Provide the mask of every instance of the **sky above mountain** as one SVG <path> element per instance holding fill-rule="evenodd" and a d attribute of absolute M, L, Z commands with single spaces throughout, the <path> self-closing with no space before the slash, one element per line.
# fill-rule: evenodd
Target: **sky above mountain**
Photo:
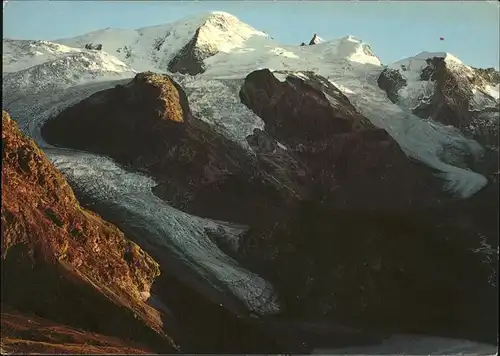
<path fill-rule="evenodd" d="M 4 38 L 23 39 L 40 39 L 51 40 L 79 35 L 88 32 L 109 27 L 130 29 L 167 23 L 192 15 L 215 10 L 228 12 L 256 28 L 266 32 L 283 44 L 298 44 L 309 41 L 314 33 L 326 40 L 352 35 L 370 44 L 376 55 L 385 63 L 390 63 L 422 51 L 451 52 L 467 64 L 479 67 L 499 67 L 500 37 L 500 6 L 490 1 L 424 1 L 420 2 L 402 1 L 351 1 L 347 2 L 311 1 L 167 1 L 160 2 L 136 1 L 113 2 L 101 1 L 24 1 L 10 1 L 4 9 Z"/>

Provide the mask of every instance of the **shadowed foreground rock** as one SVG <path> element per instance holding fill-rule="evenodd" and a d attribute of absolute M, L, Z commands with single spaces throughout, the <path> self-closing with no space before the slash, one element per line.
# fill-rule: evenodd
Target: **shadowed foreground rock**
<path fill-rule="evenodd" d="M 262 70 L 248 74 L 240 93 L 242 101 L 266 122 L 265 130 L 292 151 L 315 178 L 312 199 L 302 201 L 283 218 L 278 216 L 266 227 L 254 226 L 243 241 L 241 255 L 262 275 L 272 281 L 283 299 L 290 317 L 302 320 L 331 320 L 342 324 L 389 332 L 413 332 L 475 339 L 494 343 L 496 339 L 496 273 L 495 252 L 498 229 L 494 215 L 499 206 L 474 198 L 459 203 L 438 193 L 428 170 L 411 162 L 387 132 L 376 128 L 356 111 L 343 94 L 325 79 L 307 72 L 299 78 L 290 73 L 285 82 L 279 82 L 269 70 Z M 471 214 L 475 206 L 478 212 Z"/>
<path fill-rule="evenodd" d="M 74 327 L 143 343 L 157 351 L 174 352 L 176 347 L 173 341 L 163 332 L 160 313 L 145 303 L 154 280 L 159 274 L 158 264 L 138 246 L 125 238 L 121 231 L 95 214 L 81 207 L 68 184 L 33 141 L 24 137 L 7 113 L 2 112 L 2 206 L 1 210 L 2 230 L 2 302 L 24 313 L 29 313 Z"/>
<path fill-rule="evenodd" d="M 2 354 L 30 354 L 34 353 L 47 354 L 152 354 L 151 350 L 139 345 L 133 345 L 130 341 L 126 341 L 96 333 L 74 328 L 31 315 L 20 313 L 12 309 L 2 305 L 1 324 L 1 346 Z"/>

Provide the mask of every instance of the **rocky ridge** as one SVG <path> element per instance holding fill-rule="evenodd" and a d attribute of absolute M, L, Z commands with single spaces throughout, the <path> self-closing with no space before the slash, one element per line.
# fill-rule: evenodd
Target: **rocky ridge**
<path fill-rule="evenodd" d="M 34 353 L 51 354 L 152 354 L 151 349 L 140 345 L 135 345 L 129 340 L 124 340 L 74 328 L 32 315 L 27 314 L 23 314 L 2 304 L 1 326 L 2 332 L 0 351 L 2 355 L 15 354 L 30 354 Z"/>
<path fill-rule="evenodd" d="M 403 105 L 409 105 L 413 113 L 424 119 L 434 120 L 441 123 L 454 126 L 468 136 L 472 137 L 485 146 L 498 146 L 499 103 L 498 91 L 493 88 L 498 85 L 499 73 L 492 68 L 488 70 L 479 70 L 465 65 L 450 55 L 428 54 L 424 52 L 407 61 L 401 61 L 384 70 L 378 79 L 379 87 L 386 91 L 391 101 Z M 411 94 L 405 93 L 405 87 L 419 85 L 423 87 L 415 93 L 419 96 L 412 99 Z M 401 93 L 410 101 L 399 98 Z M 408 84 L 408 80 L 416 82 Z M 411 78 L 414 72 L 416 78 Z"/>
<path fill-rule="evenodd" d="M 83 329 L 147 343 L 156 350 L 175 351 L 176 345 L 164 332 L 160 313 L 145 303 L 149 296 L 152 283 L 159 274 L 158 264 L 137 245 L 126 239 L 121 231 L 95 214 L 81 207 L 68 184 L 33 141 L 24 137 L 4 110 L 2 114 L 2 208 L 2 302 L 22 312 L 31 313 Z"/>

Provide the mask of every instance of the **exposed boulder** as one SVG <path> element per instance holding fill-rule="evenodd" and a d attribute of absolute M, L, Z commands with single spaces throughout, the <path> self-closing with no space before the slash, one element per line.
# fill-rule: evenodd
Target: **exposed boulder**
<path fill-rule="evenodd" d="M 121 231 L 95 214 L 81 207 L 68 184 L 33 141 L 24 137 L 7 113 L 2 112 L 2 206 L 1 210 L 2 230 L 2 302 L 26 313 L 30 313 L 81 329 L 142 342 L 157 351 L 176 351 L 176 346 L 163 330 L 161 314 L 146 304 L 153 281 L 159 274 L 158 264 L 138 246 L 125 238 Z"/>

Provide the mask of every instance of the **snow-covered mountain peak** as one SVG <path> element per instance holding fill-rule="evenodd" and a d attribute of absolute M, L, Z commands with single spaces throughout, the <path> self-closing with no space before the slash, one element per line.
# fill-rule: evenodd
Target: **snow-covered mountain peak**
<path fill-rule="evenodd" d="M 407 83 L 408 88 L 413 85 L 417 91 L 418 96 L 428 96 L 430 89 L 429 82 L 435 80 L 435 74 L 439 70 L 446 70 L 450 74 L 457 78 L 462 78 L 463 86 L 470 87 L 471 90 L 479 90 L 484 94 L 492 97 L 498 99 L 498 91 L 494 88 L 499 84 L 491 82 L 483 72 L 488 71 L 471 67 L 465 64 L 458 58 L 451 53 L 443 52 L 429 52 L 425 51 L 396 62 L 389 66 L 389 69 L 399 72 L 399 74 Z M 442 60 L 442 68 L 438 70 L 436 60 Z M 404 91 L 400 94 L 407 96 L 408 92 Z M 422 94 L 427 91 L 427 94 Z"/>
<path fill-rule="evenodd" d="M 257 30 L 251 26 L 241 21 L 233 15 L 223 12 L 212 12 L 207 15 L 207 19 L 199 28 L 199 32 L 197 42 L 201 45 L 208 45 L 219 51 L 228 52 L 235 48 L 240 48 L 244 46 L 245 42 L 253 36 L 264 37 L 268 37 L 268 35 L 261 31 Z"/>
<path fill-rule="evenodd" d="M 446 52 L 434 52 L 422 51 L 414 56 L 415 59 L 421 59 L 425 60 L 433 58 L 442 58 L 446 61 L 444 62 L 463 65 L 465 64 L 457 57 L 450 53 Z"/>
<path fill-rule="evenodd" d="M 381 66 L 381 63 L 378 57 L 374 54 L 369 45 L 368 45 L 359 39 L 349 35 L 336 40 L 322 42 L 317 45 L 317 48 L 324 48 L 327 53 L 337 58 L 345 59 L 351 62 L 354 62 L 362 64 L 368 64 L 377 66 Z"/>
<path fill-rule="evenodd" d="M 202 15 L 201 17 L 205 17 L 206 19 L 205 23 L 208 23 L 224 27 L 224 28 L 229 29 L 232 27 L 240 26 L 244 26 L 251 27 L 240 20 L 235 16 L 229 13 L 221 11 L 212 11 Z"/>
<path fill-rule="evenodd" d="M 324 42 L 325 41 L 321 38 L 315 33 L 313 36 L 313 37 L 309 43 L 309 45 L 312 45 Z"/>
<path fill-rule="evenodd" d="M 121 79 L 145 71 L 180 73 L 185 85 L 201 89 L 213 85 L 218 89 L 206 94 L 212 106 L 220 101 L 221 85 L 227 81 L 237 86 L 249 73 L 261 68 L 295 73 L 311 71 L 329 80 L 346 95 L 355 107 L 377 126 L 386 129 L 396 140 L 407 154 L 445 173 L 455 189 L 465 195 L 473 194 L 484 185 L 484 180 L 448 164 L 440 156 L 445 146 L 457 146 L 458 151 L 469 142 L 455 131 L 444 127 L 438 131 L 422 112 L 435 92 L 455 91 L 449 85 L 438 87 L 444 81 L 439 79 L 439 73 L 446 75 L 463 88 L 460 98 L 466 98 L 467 107 L 462 112 L 483 111 L 484 120 L 493 123 L 497 121 L 494 111 L 498 104 L 498 86 L 488 78 L 498 78 L 497 71 L 484 70 L 483 72 L 463 64 L 456 57 L 446 53 L 423 52 L 394 64 L 385 70 L 380 61 L 367 44 L 352 35 L 329 41 L 322 41 L 317 37 L 311 46 L 284 45 L 228 13 L 211 12 L 185 18 L 172 23 L 135 29 L 103 29 L 72 38 L 59 40 L 55 43 L 44 41 L 4 41 L 4 67 L 25 62 L 15 73 L 9 73 L 9 85 L 5 86 L 13 93 L 66 87 L 103 80 Z M 13 54 L 11 64 L 6 59 L 6 47 Z M 111 58 L 121 63 L 114 71 Z M 387 79 L 384 86 L 378 78 Z M 421 109 L 417 115 L 413 112 L 417 107 Z M 232 113 L 224 113 L 225 117 L 232 117 Z M 18 56 L 13 52 L 21 48 Z M 45 57 L 35 52 L 47 53 Z M 199 100 L 196 96 L 192 102 Z"/>
<path fill-rule="evenodd" d="M 424 51 L 415 55 L 398 61 L 389 66 L 389 68 L 397 70 L 401 70 L 411 76 L 411 75 L 420 76 L 421 71 L 428 66 L 428 61 L 434 58 L 443 58 L 446 64 L 452 66 L 460 66 L 467 67 L 462 61 L 455 56 L 450 53 L 444 52 L 430 52 Z"/>

